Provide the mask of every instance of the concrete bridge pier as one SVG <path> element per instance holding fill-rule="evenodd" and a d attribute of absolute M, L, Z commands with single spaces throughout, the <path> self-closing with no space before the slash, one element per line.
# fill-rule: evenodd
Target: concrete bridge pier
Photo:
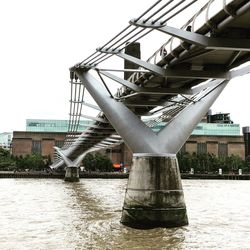
<path fill-rule="evenodd" d="M 70 167 L 66 167 L 65 177 L 64 180 L 70 182 L 79 182 L 80 178 L 79 180 L 79 167 L 76 167 L 72 166 Z"/>
<path fill-rule="evenodd" d="M 133 154 L 133 162 L 127 186 L 123 208 L 121 222 L 125 225 L 136 228 L 172 227 L 188 225 L 188 221 L 186 209 L 180 175 L 177 158 L 174 154 L 170 155 L 164 154 L 142 154 Z"/>

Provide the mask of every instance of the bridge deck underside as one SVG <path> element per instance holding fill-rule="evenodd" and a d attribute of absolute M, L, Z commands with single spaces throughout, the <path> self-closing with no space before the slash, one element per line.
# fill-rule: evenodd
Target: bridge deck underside
<path fill-rule="evenodd" d="M 228 50 L 208 49 L 184 42 L 181 45 L 174 49 L 172 53 L 167 54 L 162 60 L 157 63 L 158 66 L 180 72 L 180 77 L 182 71 L 194 70 L 198 75 L 204 75 L 204 73 L 211 75 L 210 79 L 219 77 L 223 77 L 223 74 L 236 67 L 248 61 L 250 57 L 250 51 Z M 198 30 L 195 32 L 203 35 L 210 34 L 216 38 L 239 39 L 250 39 L 250 11 L 249 9 L 242 15 L 233 17 L 231 21 L 218 30 L 213 30 L 205 24 Z M 154 87 L 159 88 L 170 88 L 177 89 L 181 88 L 188 89 L 205 81 L 196 77 L 179 78 L 168 76 L 164 77 L 156 76 L 150 73 L 145 73 L 134 83 L 138 85 L 142 85 L 146 88 Z M 133 102 L 135 104 L 145 103 L 145 105 L 133 108 L 138 115 L 145 115 L 156 106 L 160 104 L 164 105 L 166 101 L 171 99 L 174 95 L 143 95 L 143 94 L 132 96 L 128 98 L 125 97 L 131 92 L 128 90 L 123 94 L 129 106 L 133 106 Z M 214 26 L 218 26 L 222 21 L 229 17 L 224 11 L 220 11 L 217 15 L 210 19 Z M 243 1 L 235 1 L 233 5 L 236 10 L 242 5 Z M 151 106 L 146 105 L 147 101 Z"/>

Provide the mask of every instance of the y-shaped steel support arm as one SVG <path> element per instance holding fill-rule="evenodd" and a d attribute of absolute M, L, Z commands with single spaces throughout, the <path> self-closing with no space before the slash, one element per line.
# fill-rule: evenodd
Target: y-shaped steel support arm
<path fill-rule="evenodd" d="M 134 153 L 173 154 L 175 155 L 190 135 L 192 131 L 222 91 L 227 84 L 228 80 L 221 81 L 212 91 L 207 89 L 202 98 L 196 102 L 191 104 L 184 109 L 175 117 L 157 134 L 155 133 L 148 127 L 129 109 L 121 102 L 118 101 L 111 97 L 105 87 L 88 72 L 81 72 L 80 70 L 76 70 L 75 72 L 79 78 L 85 85 L 85 86 L 96 102 L 100 107 L 112 125 L 121 136 L 132 151 Z"/>
<path fill-rule="evenodd" d="M 76 73 L 79 78 L 85 85 L 88 91 L 105 114 L 108 119 L 112 125 L 119 134 L 124 140 L 134 153 L 158 153 L 161 146 L 158 139 L 157 135 L 148 127 L 130 110 L 122 103 L 118 101 L 111 97 L 105 87 L 98 81 L 88 72 L 81 73 L 80 71 L 76 71 Z"/>
<path fill-rule="evenodd" d="M 73 161 L 70 160 L 66 155 L 64 151 L 57 147 L 54 147 L 55 149 L 61 157 L 65 163 L 67 167 L 78 167 L 85 156 L 89 153 L 93 151 L 95 150 L 93 149 L 94 150 L 89 150 L 80 155 L 80 156 Z"/>

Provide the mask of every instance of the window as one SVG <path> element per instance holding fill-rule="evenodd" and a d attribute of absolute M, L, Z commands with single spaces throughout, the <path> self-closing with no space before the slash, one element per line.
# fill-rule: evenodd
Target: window
<path fill-rule="evenodd" d="M 227 157 L 228 155 L 228 144 L 224 143 L 219 143 L 218 146 L 218 156 L 221 157 Z"/>
<path fill-rule="evenodd" d="M 197 143 L 197 153 L 200 154 L 206 154 L 207 152 L 207 144 L 205 143 Z"/>
<path fill-rule="evenodd" d="M 42 154 L 41 153 L 41 141 L 39 141 L 33 140 L 32 143 L 32 153 Z"/>

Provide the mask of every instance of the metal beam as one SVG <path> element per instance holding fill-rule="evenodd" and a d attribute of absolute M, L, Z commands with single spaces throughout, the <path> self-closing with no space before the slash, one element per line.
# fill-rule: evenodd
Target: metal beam
<path fill-rule="evenodd" d="M 95 145 L 92 147 L 102 149 L 106 148 L 106 145 L 105 147 L 103 146 Z"/>
<path fill-rule="evenodd" d="M 122 139 L 120 135 L 117 134 L 113 134 L 109 137 L 112 138 Z"/>
<path fill-rule="evenodd" d="M 205 83 L 202 83 L 196 86 L 192 89 L 194 93 L 199 93 L 199 92 L 204 90 L 208 88 L 209 87 L 213 87 L 220 84 L 221 82 L 221 80 L 212 80 L 208 82 L 204 84 Z"/>
<path fill-rule="evenodd" d="M 111 137 L 103 136 L 95 136 L 85 135 L 83 136 L 79 139 L 77 140 L 80 141 L 95 140 L 99 140 L 99 141 L 103 140 L 108 141 L 117 142 L 122 140 L 121 138 L 119 139 L 114 139 L 114 138 L 112 139 Z"/>
<path fill-rule="evenodd" d="M 83 114 L 80 116 L 94 121 L 95 121 L 103 123 L 110 123 L 108 121 L 100 117 L 94 117 L 87 115 Z"/>
<path fill-rule="evenodd" d="M 152 74 L 160 75 L 161 77 L 174 78 L 181 78 L 200 79 L 218 79 L 229 80 L 229 73 L 225 71 L 217 70 L 210 71 L 192 70 L 184 70 L 168 69 L 164 69 L 158 66 L 144 61 L 132 56 L 126 54 L 119 51 L 110 50 L 103 48 L 105 49 L 100 49 L 100 52 L 105 53 L 113 54 L 118 56 L 124 59 L 134 63 L 138 65 L 151 71 Z"/>
<path fill-rule="evenodd" d="M 139 94 L 154 95 L 176 95 L 180 94 L 191 95 L 193 94 L 193 91 L 191 90 L 180 88 L 161 88 L 163 87 L 157 88 L 145 87 L 143 88 L 139 88 L 138 92 Z"/>
<path fill-rule="evenodd" d="M 250 72 L 250 66 L 248 66 L 250 65 L 246 66 L 242 68 L 237 70 L 231 71 L 231 78 L 242 76 L 246 74 L 249 74 Z"/>
<path fill-rule="evenodd" d="M 106 72 L 105 71 L 122 72 L 126 72 L 139 73 L 149 73 L 151 72 L 147 70 L 135 69 L 104 69 L 100 68 L 92 67 L 92 69 L 97 71 L 104 72 L 102 71 Z"/>
<path fill-rule="evenodd" d="M 193 94 L 193 92 L 192 90 L 177 88 L 149 88 L 151 87 L 145 88 L 139 87 L 135 84 L 134 84 L 129 81 L 125 80 L 110 73 L 106 72 L 99 72 L 102 74 L 111 79 L 124 86 L 129 88 L 139 94 L 158 95 L 171 95 L 184 94 L 189 95 Z"/>
<path fill-rule="evenodd" d="M 86 135 L 91 134 L 101 134 L 109 136 L 111 133 L 111 132 L 110 130 L 102 131 L 98 130 L 100 131 L 94 130 L 85 130 L 84 132 Z M 114 131 L 112 131 L 112 132 L 116 132 Z"/>
<path fill-rule="evenodd" d="M 138 91 L 139 87 L 137 85 L 130 82 L 114 75 L 110 73 L 106 72 L 99 72 L 103 75 L 111 79 L 112 80 L 113 80 L 126 87 L 131 89 L 136 92 Z"/>
<path fill-rule="evenodd" d="M 73 161 L 72 161 L 65 155 L 64 151 L 57 147 L 54 147 L 54 148 L 61 157 L 67 166 L 68 167 L 75 167 L 73 163 Z"/>
<path fill-rule="evenodd" d="M 88 107 L 95 109 L 99 111 L 101 111 L 101 110 L 98 106 L 88 103 L 87 104 L 84 100 L 82 103 L 82 104 Z"/>
<path fill-rule="evenodd" d="M 153 28 L 158 30 L 164 33 L 171 35 L 180 39 L 186 42 L 197 45 L 203 47 L 207 49 L 226 50 L 241 51 L 250 51 L 250 39 L 239 39 L 221 38 L 209 37 L 193 32 L 168 26 L 162 26 L 160 23 L 156 23 L 152 25 L 152 20 L 150 21 L 145 22 L 141 21 L 140 20 L 136 22 L 133 20 L 129 22 L 136 26 L 147 28 Z"/>
<path fill-rule="evenodd" d="M 136 102 L 134 101 L 126 100 L 122 102 L 124 103 L 124 104 L 129 107 L 131 106 L 134 107 L 148 107 L 146 106 L 150 107 L 148 106 L 153 107 L 162 106 L 164 105 L 166 101 L 165 100 L 161 101 L 140 101 Z"/>
<path fill-rule="evenodd" d="M 113 145 L 114 143 L 115 142 L 110 142 L 103 140 L 100 142 L 103 144 L 109 145 Z"/>
<path fill-rule="evenodd" d="M 107 144 L 99 143 L 98 142 L 97 146 L 103 146 L 105 148 L 109 146 Z"/>
<path fill-rule="evenodd" d="M 103 140 L 103 139 L 107 137 L 103 136 L 100 138 L 93 137 L 89 138 L 82 138 L 81 140 L 77 140 L 82 143 L 83 142 L 90 142 L 94 141 L 99 142 Z"/>
<path fill-rule="evenodd" d="M 121 52 L 117 50 L 108 49 L 104 48 L 100 49 L 96 49 L 102 53 L 113 54 L 118 56 L 128 61 L 133 62 L 133 63 L 142 67 L 149 70 L 150 72 L 161 76 L 165 76 L 165 70 L 162 68 L 158 66 L 144 61 L 137 58 Z"/>
<path fill-rule="evenodd" d="M 117 140 L 119 139 L 106 138 L 105 137 L 105 141 L 109 141 L 115 143 L 123 141 L 121 140 L 123 139 Z"/>
<path fill-rule="evenodd" d="M 96 125 L 92 124 L 94 125 L 89 125 L 88 129 L 89 128 L 92 128 L 100 130 L 113 130 L 112 126 L 107 127 L 103 127 Z"/>

